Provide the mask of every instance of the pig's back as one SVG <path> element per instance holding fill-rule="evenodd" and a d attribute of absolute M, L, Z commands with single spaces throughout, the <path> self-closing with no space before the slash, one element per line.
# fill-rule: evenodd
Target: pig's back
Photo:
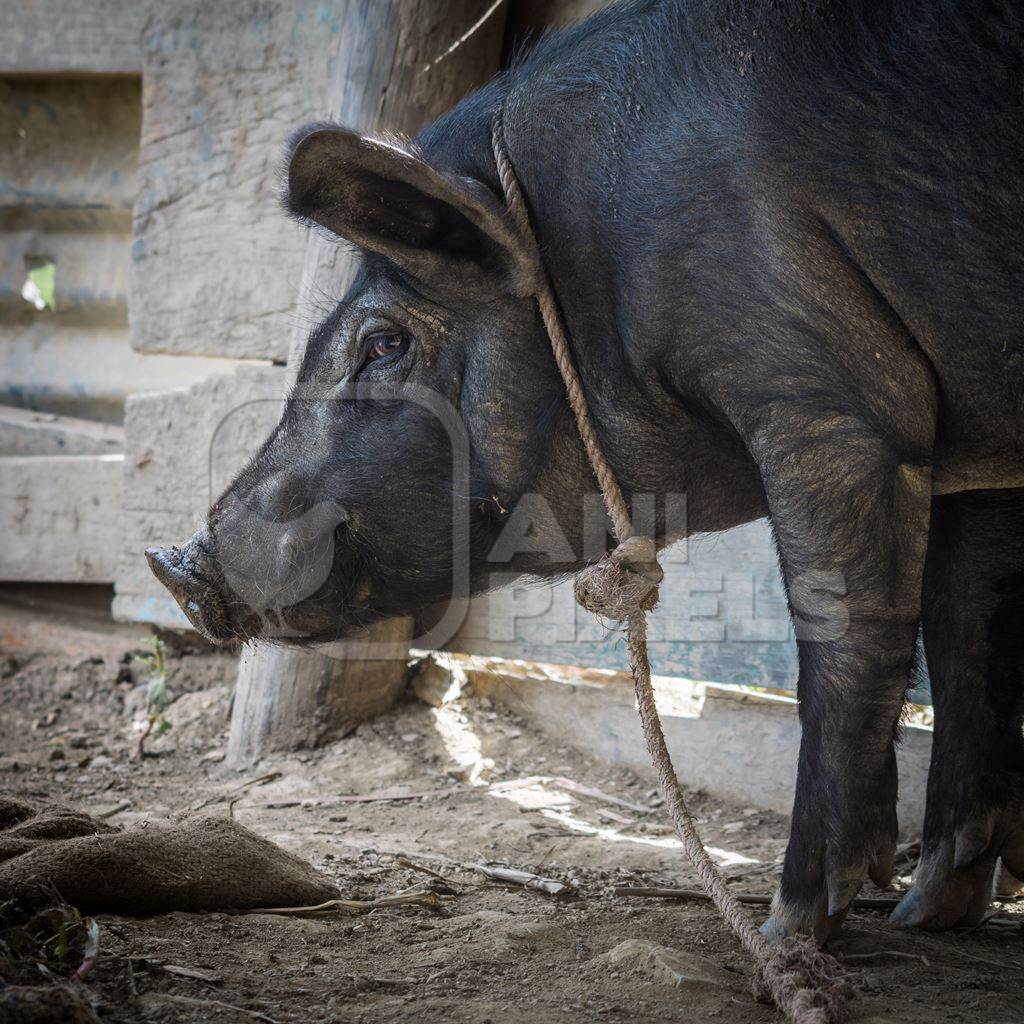
<path fill-rule="evenodd" d="M 849 256 L 896 313 L 936 371 L 941 407 L 937 447 L 948 478 L 942 489 L 989 484 L 1024 485 L 1024 4 L 990 2 L 932 3 L 868 4 L 860 27 L 850 21 L 840 28 L 824 17 L 799 41 L 778 39 L 775 51 L 782 59 L 762 69 L 762 81 L 752 86 L 747 125 L 756 163 L 772 178 L 782 200 L 797 202 L 821 216 Z"/>

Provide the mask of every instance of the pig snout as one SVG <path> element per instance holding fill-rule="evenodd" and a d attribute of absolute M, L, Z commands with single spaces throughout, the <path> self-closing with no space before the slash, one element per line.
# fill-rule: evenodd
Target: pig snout
<path fill-rule="evenodd" d="M 303 609 L 328 584 L 336 561 L 336 537 L 347 518 L 346 512 L 333 502 L 323 502 L 287 520 L 269 518 L 267 509 L 254 510 L 238 503 L 212 527 L 208 524 L 181 547 L 151 548 L 145 553 L 150 567 L 162 584 L 170 591 L 194 627 L 214 642 L 257 637 L 300 638 L 307 630 Z"/>
<path fill-rule="evenodd" d="M 240 635 L 240 631 L 229 615 L 229 602 L 224 592 L 224 584 L 217 562 L 207 554 L 205 533 L 201 530 L 181 547 L 151 548 L 145 552 L 148 563 L 155 576 L 171 593 L 193 626 L 211 641 L 221 642 Z"/>

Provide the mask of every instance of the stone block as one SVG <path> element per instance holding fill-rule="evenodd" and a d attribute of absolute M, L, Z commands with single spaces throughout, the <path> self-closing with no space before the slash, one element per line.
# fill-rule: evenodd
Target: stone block
<path fill-rule="evenodd" d="M 0 456 L 0 535 L 5 539 L 0 548 L 0 580 L 41 582 L 110 583 L 115 577 L 119 530 L 123 455 L 117 454 L 98 455 Z"/>

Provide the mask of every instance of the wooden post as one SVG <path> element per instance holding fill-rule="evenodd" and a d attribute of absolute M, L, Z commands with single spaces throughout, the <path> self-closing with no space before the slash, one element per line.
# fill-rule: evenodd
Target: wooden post
<path fill-rule="evenodd" d="M 385 0 L 369 4 L 350 0 L 346 5 L 342 47 L 323 95 L 312 100 L 335 105 L 330 117 L 347 125 L 369 131 L 385 129 L 412 134 L 455 104 L 466 93 L 484 83 L 499 67 L 505 20 L 505 4 L 484 0 Z M 345 734 L 360 722 L 387 709 L 405 688 L 407 660 L 362 660 L 340 657 L 345 651 L 332 644 L 332 654 L 311 650 L 247 645 L 240 663 L 226 761 L 237 768 L 271 753 L 315 746 Z M 318 234 L 310 233 L 298 304 L 308 309 L 312 296 L 342 296 L 351 280 L 354 263 L 344 250 Z M 382 623 L 366 632 L 365 640 L 398 644 L 406 650 L 412 637 L 412 620 L 404 619 Z M 307 337 L 306 317 L 300 317 L 292 339 L 288 368 L 296 373 Z M 310 110 L 310 121 L 323 111 Z"/>

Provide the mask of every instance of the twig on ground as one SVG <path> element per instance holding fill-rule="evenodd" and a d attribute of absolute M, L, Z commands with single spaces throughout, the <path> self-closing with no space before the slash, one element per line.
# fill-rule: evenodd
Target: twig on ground
<path fill-rule="evenodd" d="M 931 963 L 924 955 L 898 951 L 896 950 L 878 950 L 876 951 L 844 954 L 840 952 L 839 955 L 842 961 L 869 959 L 886 956 L 908 959 L 919 960 L 927 967 L 931 968 Z"/>
<path fill-rule="evenodd" d="M 650 814 L 655 809 L 614 796 L 594 787 L 587 786 L 564 777 L 556 777 L 551 780 L 553 784 L 569 792 L 625 808 L 644 815 Z"/>
<path fill-rule="evenodd" d="M 280 771 L 273 771 L 261 776 L 243 783 L 225 793 L 212 797 L 193 805 L 192 810 L 196 811 L 211 805 L 228 801 L 232 803 L 237 802 L 237 795 L 242 794 L 251 788 L 263 785 L 281 778 L 282 774 Z"/>
<path fill-rule="evenodd" d="M 418 891 L 414 892 L 385 896 L 370 900 L 333 899 L 317 905 L 300 907 L 262 908 L 254 908 L 246 912 L 290 916 L 327 913 L 335 911 L 345 911 L 358 914 L 368 913 L 374 910 L 413 905 L 425 907 L 434 910 L 442 909 L 443 904 L 438 895 L 431 891 Z"/>
<path fill-rule="evenodd" d="M 402 794 L 396 794 L 386 791 L 382 791 L 365 794 L 340 795 L 321 799 L 310 799 L 266 802 L 257 806 L 266 809 L 278 809 L 302 806 L 315 807 L 329 807 L 372 802 L 400 802 L 420 800 L 438 796 L 448 796 L 454 791 L 450 788 Z"/>
<path fill-rule="evenodd" d="M 1020 930 L 1024 931 L 1024 916 L 1014 915 L 1016 916 L 1002 915 L 994 912 L 984 917 L 971 928 L 966 929 L 967 933 L 979 930 L 988 926 L 994 926 L 998 928 Z"/>
<path fill-rule="evenodd" d="M 222 976 L 212 971 L 165 963 L 158 958 L 144 955 L 133 955 L 128 957 L 130 964 L 136 964 L 148 969 L 159 970 L 172 975 L 201 981 L 213 984 L 221 983 L 223 980 Z"/>
<path fill-rule="evenodd" d="M 950 947 L 955 954 L 968 960 L 976 962 L 1002 970 L 1021 970 L 1021 963 L 1017 961 L 1004 962 L 981 957 L 968 953 L 961 949 L 954 947 Z"/>
<path fill-rule="evenodd" d="M 215 972 L 196 968 L 191 968 L 170 964 L 157 964 L 158 967 L 166 973 L 173 975 L 214 984 L 222 983 L 223 978 Z"/>
<path fill-rule="evenodd" d="M 623 897 L 655 897 L 710 902 L 710 897 L 701 890 L 682 888 L 636 887 L 615 887 L 615 895 Z M 900 902 L 899 898 L 887 897 L 857 897 L 849 905 L 854 908 L 876 910 L 891 910 Z M 737 892 L 734 897 L 741 903 L 752 905 L 770 906 L 772 902 L 772 895 Z"/>
<path fill-rule="evenodd" d="M 607 809 L 602 809 L 598 811 L 598 817 L 626 826 L 631 826 L 637 823 L 637 819 L 629 817 Z"/>
<path fill-rule="evenodd" d="M 224 1002 L 219 1000 L 182 996 L 166 993 L 156 993 L 156 997 L 162 1001 L 166 1000 L 188 1006 L 201 1007 L 216 1007 L 237 1012 L 257 1020 L 262 1021 L 266 1024 L 280 1024 L 275 1019 L 264 1013 Z"/>
<path fill-rule="evenodd" d="M 543 838 L 591 838 L 596 837 L 599 833 L 593 830 L 574 830 L 563 828 L 554 827 L 550 828 L 543 828 L 526 834 L 526 839 Z"/>
<path fill-rule="evenodd" d="M 614 889 L 614 895 L 621 897 L 650 897 L 710 902 L 710 897 L 702 890 L 679 888 L 621 886 Z M 857 897 L 850 904 L 851 909 L 882 911 L 892 910 L 900 903 L 903 894 L 892 897 Z M 992 914 L 981 921 L 973 930 L 989 925 L 1003 928 L 1024 930 L 1024 917 L 1006 915 Z M 773 899 L 770 895 L 739 892 L 733 894 L 739 903 L 751 905 L 770 906 Z"/>
<path fill-rule="evenodd" d="M 650 887 L 636 886 L 619 886 L 614 888 L 614 895 L 618 897 L 645 897 L 690 900 L 705 902 L 710 902 L 710 897 L 702 890 L 682 888 Z M 733 894 L 739 902 L 751 905 L 771 905 L 772 896 L 758 894 L 738 892 Z"/>
<path fill-rule="evenodd" d="M 576 894 L 576 889 L 571 884 L 548 878 L 529 872 L 503 867 L 493 867 L 479 863 L 475 869 L 495 881 L 536 890 L 557 898 Z"/>
<path fill-rule="evenodd" d="M 441 873 L 423 865 L 418 864 L 403 856 L 397 856 L 396 863 L 401 866 L 427 875 L 446 883 L 454 888 L 458 886 L 459 883 Z"/>
<path fill-rule="evenodd" d="M 453 791 L 450 787 L 404 794 L 397 794 L 381 791 L 365 794 L 343 795 L 331 798 L 329 803 L 350 804 L 372 802 L 396 802 L 417 800 L 440 796 L 450 795 Z"/>

